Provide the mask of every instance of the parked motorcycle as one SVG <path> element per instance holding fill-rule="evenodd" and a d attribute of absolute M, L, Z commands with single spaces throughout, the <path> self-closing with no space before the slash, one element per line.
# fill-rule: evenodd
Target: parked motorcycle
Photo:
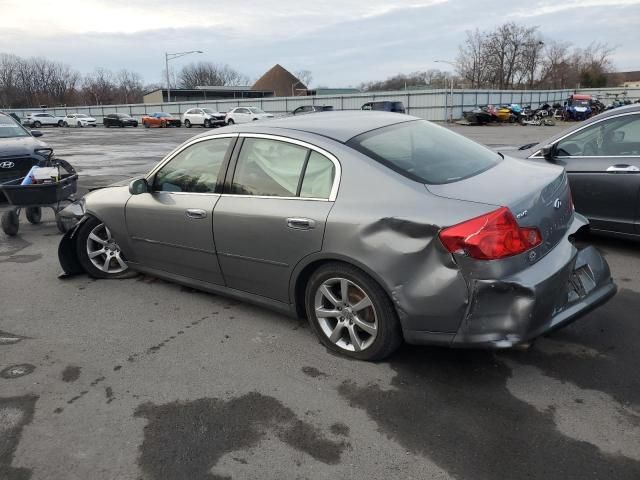
<path fill-rule="evenodd" d="M 533 110 L 528 106 L 523 109 L 520 118 L 520 125 L 530 125 L 539 126 L 543 125 L 548 126 L 555 126 L 555 121 L 553 117 L 553 108 L 548 104 L 543 104 L 540 108 Z"/>
<path fill-rule="evenodd" d="M 478 107 L 472 110 L 463 112 L 463 117 L 471 124 L 483 125 L 485 124 L 494 122 L 498 120 L 496 113 L 496 109 L 491 105 L 484 106 Z"/>

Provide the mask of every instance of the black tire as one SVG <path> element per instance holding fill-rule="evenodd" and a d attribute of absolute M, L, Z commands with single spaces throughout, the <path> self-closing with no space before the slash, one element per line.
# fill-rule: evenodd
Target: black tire
<path fill-rule="evenodd" d="M 57 127 L 63 127 L 64 125 L 64 123 L 61 119 L 59 122 L 58 120 Z"/>
<path fill-rule="evenodd" d="M 204 122 L 204 128 L 211 128 L 211 123 L 209 119 L 205 119 Z"/>
<path fill-rule="evenodd" d="M 106 278 L 122 278 L 124 274 L 129 274 L 129 270 L 112 274 L 98 269 L 90 260 L 87 251 L 87 240 L 92 230 L 102 224 L 103 222 L 94 217 L 90 217 L 78 228 L 76 243 L 76 254 L 79 262 L 83 268 L 91 277 L 103 279 Z"/>
<path fill-rule="evenodd" d="M 68 128 L 69 126 L 69 125 L 65 120 L 63 123 L 63 126 Z"/>
<path fill-rule="evenodd" d="M 81 122 L 77 122 L 77 125 L 75 125 L 79 128 L 83 128 L 83 126 Z"/>
<path fill-rule="evenodd" d="M 191 122 L 187 119 L 186 121 L 185 119 L 184 126 L 187 128 L 191 128 L 192 126 Z"/>
<path fill-rule="evenodd" d="M 233 119 L 229 119 L 227 122 L 228 125 L 233 125 L 235 123 Z"/>
<path fill-rule="evenodd" d="M 36 128 L 41 128 L 42 124 L 40 123 L 42 122 L 36 121 L 33 123 L 33 127 Z"/>
<path fill-rule="evenodd" d="M 120 122 L 119 125 L 120 128 L 124 128 L 124 126 L 125 126 L 123 122 Z"/>
<path fill-rule="evenodd" d="M 27 207 L 26 210 L 26 217 L 28 221 L 32 224 L 38 224 L 41 222 L 42 212 L 40 207 Z"/>
<path fill-rule="evenodd" d="M 3 213 L 1 220 L 1 225 L 2 229 L 6 235 L 11 236 L 16 236 L 19 230 L 19 218 L 17 213 L 13 210 L 10 210 Z"/>
<path fill-rule="evenodd" d="M 104 123 L 104 127 L 107 128 L 111 127 L 110 126 L 108 123 Z"/>
<path fill-rule="evenodd" d="M 145 128 L 149 128 L 149 124 L 147 122 L 143 122 L 144 129 Z"/>
<path fill-rule="evenodd" d="M 372 361 L 382 360 L 392 354 L 402 343 L 402 334 L 399 321 L 394 306 L 386 293 L 376 281 L 363 271 L 348 264 L 337 262 L 324 265 L 317 269 L 310 277 L 305 290 L 305 309 L 312 328 L 321 343 L 331 350 L 340 354 L 361 360 Z M 323 331 L 315 314 L 315 295 L 324 282 L 333 278 L 344 278 L 353 283 L 369 297 L 375 311 L 378 324 L 377 333 L 373 342 L 366 348 L 358 352 L 347 350 L 333 343 Z"/>

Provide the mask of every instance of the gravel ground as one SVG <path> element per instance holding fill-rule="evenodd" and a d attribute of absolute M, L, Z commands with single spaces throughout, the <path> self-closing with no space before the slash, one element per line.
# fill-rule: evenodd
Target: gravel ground
<path fill-rule="evenodd" d="M 621 291 L 612 301 L 564 330 L 538 341 L 529 351 L 479 351 L 405 346 L 387 362 L 374 364 L 352 361 L 329 354 L 315 339 L 305 323 L 218 296 L 198 292 L 146 276 L 114 281 L 96 281 L 84 276 L 59 281 L 56 251 L 59 238 L 51 213 L 46 211 L 43 225 L 22 224 L 17 238 L 0 237 L 0 479 L 266 479 L 523 479 L 640 479 L 640 379 L 636 366 L 640 329 L 640 261 L 637 244 L 594 237 L 590 239 L 606 256 Z M 46 129 L 44 139 L 80 171 L 84 190 L 148 171 L 163 155 L 201 129 L 97 129 Z M 546 138 L 563 127 L 453 126 L 456 131 L 494 147 L 519 145 Z"/>

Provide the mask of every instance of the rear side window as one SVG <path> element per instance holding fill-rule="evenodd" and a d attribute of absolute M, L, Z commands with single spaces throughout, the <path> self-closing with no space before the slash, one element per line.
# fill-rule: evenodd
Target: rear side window
<path fill-rule="evenodd" d="M 296 145 L 274 140 L 254 138 L 245 138 L 239 157 L 232 186 L 232 193 L 246 195 L 292 197 L 296 196 L 298 185 L 309 149 Z"/>
<path fill-rule="evenodd" d="M 496 153 L 466 138 L 447 129 L 423 120 L 419 120 L 392 125 L 371 131 L 353 138 L 347 144 L 353 148 L 409 178 L 422 183 L 433 184 L 440 184 L 453 182 L 476 175 L 490 168 L 501 161 L 501 157 Z"/>
<path fill-rule="evenodd" d="M 335 174 L 335 167 L 333 162 L 320 153 L 298 145 L 271 139 L 246 138 L 239 155 L 232 185 L 231 193 L 242 195 L 328 199 L 332 190 Z"/>
<path fill-rule="evenodd" d="M 154 180 L 154 191 L 205 193 L 214 193 L 219 172 L 233 138 L 219 138 L 199 142 L 187 147 L 179 153 L 156 173 Z"/>

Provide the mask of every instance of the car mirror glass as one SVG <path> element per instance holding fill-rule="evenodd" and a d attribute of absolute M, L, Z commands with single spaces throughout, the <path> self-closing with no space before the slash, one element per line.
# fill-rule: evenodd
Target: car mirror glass
<path fill-rule="evenodd" d="M 134 195 L 138 195 L 144 193 L 148 193 L 149 187 L 146 178 L 140 178 L 132 180 L 129 184 L 129 190 L 130 194 Z"/>
<path fill-rule="evenodd" d="M 42 137 L 44 135 L 41 131 L 37 130 L 31 130 L 31 133 L 33 137 Z"/>

